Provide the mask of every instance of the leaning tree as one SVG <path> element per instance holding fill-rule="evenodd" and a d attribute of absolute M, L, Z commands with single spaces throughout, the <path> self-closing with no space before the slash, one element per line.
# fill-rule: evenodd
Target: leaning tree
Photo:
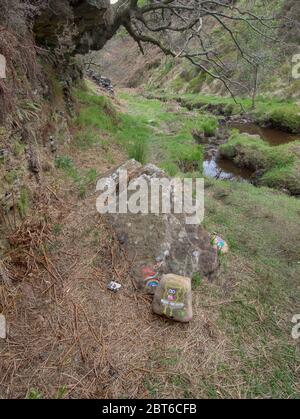
<path fill-rule="evenodd" d="M 247 33 L 259 43 L 268 41 L 275 43 L 279 19 L 278 14 L 270 7 L 275 3 L 268 0 L 250 0 L 242 3 L 235 0 L 119 0 L 112 7 L 112 17 L 109 34 L 121 26 L 125 27 L 130 36 L 138 43 L 140 50 L 144 51 L 143 45 L 147 43 L 155 45 L 168 56 L 185 59 L 215 79 L 221 80 L 230 91 L 235 83 L 240 84 L 233 81 L 234 68 L 232 62 L 228 60 L 224 48 L 224 37 L 229 51 L 236 51 L 241 59 L 253 67 L 253 72 L 257 66 L 258 58 L 252 48 L 247 47 L 248 42 L 243 39 L 243 33 Z"/>

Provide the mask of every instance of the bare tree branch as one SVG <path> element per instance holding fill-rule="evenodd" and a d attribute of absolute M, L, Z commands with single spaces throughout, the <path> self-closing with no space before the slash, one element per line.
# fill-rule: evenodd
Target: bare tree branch
<path fill-rule="evenodd" d="M 257 65 L 257 60 L 254 54 L 246 49 L 241 40 L 237 28 L 245 25 L 253 34 L 275 42 L 277 28 L 275 16 L 271 14 L 259 15 L 248 9 L 236 6 L 236 0 L 147 0 L 141 7 L 138 0 L 120 0 L 114 6 L 115 18 L 125 27 L 129 34 L 138 44 L 139 48 L 143 52 L 143 43 L 149 43 L 155 45 L 166 55 L 187 60 L 204 72 L 208 74 L 213 78 L 222 81 L 234 98 L 232 87 L 236 85 L 247 90 L 246 86 L 231 80 L 232 69 L 228 68 L 224 61 L 224 54 L 216 33 L 222 33 L 222 36 L 228 36 L 233 48 L 239 56 L 255 69 Z M 257 5 L 263 5 L 262 0 L 256 0 Z"/>

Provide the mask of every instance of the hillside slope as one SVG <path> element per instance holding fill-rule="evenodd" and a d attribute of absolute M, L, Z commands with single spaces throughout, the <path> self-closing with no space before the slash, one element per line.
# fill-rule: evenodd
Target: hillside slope
<path fill-rule="evenodd" d="M 153 46 L 148 46 L 143 57 L 136 43 L 124 30 L 120 30 L 119 35 L 113 39 L 98 53 L 92 53 L 92 62 L 96 64 L 95 70 L 110 78 L 116 86 L 131 87 L 142 86 L 152 90 L 160 90 L 178 93 L 204 93 L 224 95 L 228 95 L 226 88 L 222 83 L 212 78 L 184 60 L 165 58 L 161 51 Z M 256 5 L 252 12 L 263 15 L 266 9 L 283 14 L 287 20 L 282 20 L 277 34 L 279 38 L 276 42 L 256 36 L 252 33 L 250 28 L 242 31 L 238 24 L 236 28 L 241 44 L 245 46 L 260 64 L 258 72 L 258 78 L 256 82 L 258 86 L 258 94 L 263 94 L 270 97 L 291 98 L 300 98 L 300 81 L 292 79 L 292 56 L 298 52 L 300 29 L 297 17 L 300 9 L 297 0 L 268 0 L 265 4 L 265 9 Z M 224 51 L 224 59 L 229 67 L 233 69 L 233 78 L 246 86 L 251 90 L 255 83 L 256 69 L 243 60 L 236 51 L 229 47 L 229 36 L 223 33 L 219 35 L 220 49 Z M 237 95 L 245 95 L 245 90 L 236 91 Z M 244 6 L 245 0 L 239 0 L 240 4 Z M 216 28 L 210 27 L 212 34 Z"/>

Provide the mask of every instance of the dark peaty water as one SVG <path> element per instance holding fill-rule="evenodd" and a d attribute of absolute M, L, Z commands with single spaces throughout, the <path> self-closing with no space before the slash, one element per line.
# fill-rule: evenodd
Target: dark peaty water
<path fill-rule="evenodd" d="M 300 135 L 291 134 L 279 130 L 268 128 L 262 128 L 257 125 L 249 123 L 242 124 L 236 123 L 231 123 L 228 127 L 238 129 L 242 133 L 247 133 L 253 135 L 258 135 L 267 142 L 270 146 L 277 146 L 282 144 L 286 144 L 293 141 L 300 140 Z"/>
<path fill-rule="evenodd" d="M 218 158 L 216 154 L 210 154 L 206 156 L 204 163 L 204 175 L 208 177 L 242 181 L 249 181 L 251 177 L 252 173 L 250 170 L 238 167 L 231 161 Z M 231 123 L 228 127 L 237 129 L 242 133 L 247 133 L 253 135 L 258 135 L 269 144 L 272 146 L 277 146 L 281 144 L 285 144 L 293 141 L 300 140 L 300 136 L 295 135 L 283 132 L 279 130 L 267 128 L 262 128 L 254 124 L 248 123 Z"/>

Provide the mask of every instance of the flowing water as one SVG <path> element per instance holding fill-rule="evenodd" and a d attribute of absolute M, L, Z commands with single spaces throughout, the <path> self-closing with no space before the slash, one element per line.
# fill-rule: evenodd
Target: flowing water
<path fill-rule="evenodd" d="M 231 161 L 219 158 L 216 149 L 215 152 L 207 152 L 204 163 L 204 175 L 208 177 L 233 180 L 244 181 L 249 182 L 252 175 L 251 171 L 245 168 L 239 168 Z M 276 146 L 294 141 L 299 140 L 300 136 L 295 135 L 269 128 L 262 128 L 252 123 L 230 123 L 228 127 L 237 129 L 242 133 L 247 133 L 253 135 L 258 135 L 271 146 Z"/>

